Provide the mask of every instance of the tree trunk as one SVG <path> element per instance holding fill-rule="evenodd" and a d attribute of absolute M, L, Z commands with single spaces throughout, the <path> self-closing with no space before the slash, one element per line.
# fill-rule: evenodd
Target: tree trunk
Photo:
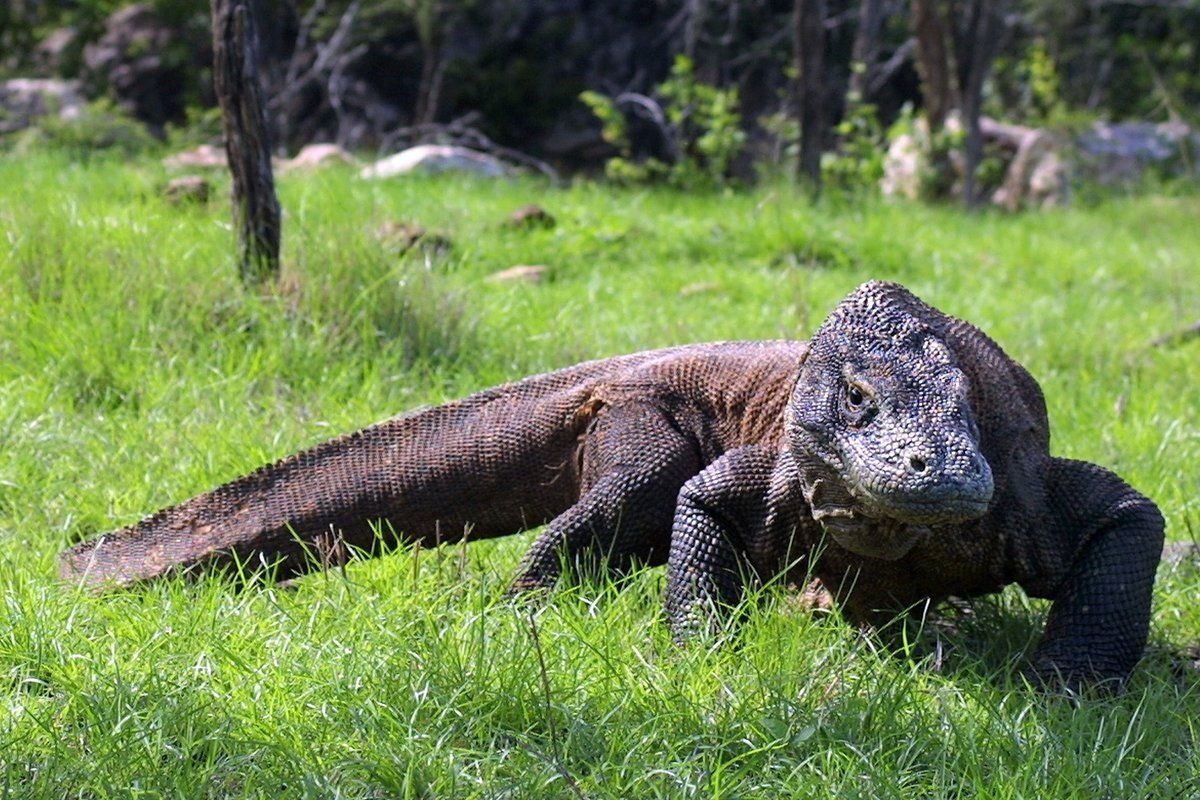
<path fill-rule="evenodd" d="M 798 87 L 798 104 L 801 133 L 799 164 L 801 176 L 806 176 L 814 188 L 819 188 L 821 180 L 821 160 L 825 139 L 824 89 L 826 81 L 825 50 L 825 0 L 796 0 L 794 13 L 796 61 L 799 74 Z"/>
<path fill-rule="evenodd" d="M 859 21 L 852 48 L 852 68 L 847 97 L 849 103 L 859 104 L 869 102 L 870 89 L 879 59 L 880 43 L 883 19 L 883 0 L 860 0 Z"/>
<path fill-rule="evenodd" d="M 974 207 L 980 200 L 975 185 L 975 174 L 982 158 L 983 140 L 981 125 L 982 87 L 999 47 L 1003 24 L 1002 16 L 1005 0 L 970 0 L 958 15 L 959 23 L 955 29 L 954 49 L 957 65 L 960 108 L 965 134 L 963 188 L 963 202 L 968 207 Z"/>
<path fill-rule="evenodd" d="M 443 59 L 440 47 L 432 44 L 422 45 L 422 68 L 418 88 L 418 94 L 413 125 L 433 124 L 436 120 L 446 63 Z"/>
<path fill-rule="evenodd" d="M 212 0 L 214 89 L 221 107 L 226 151 L 232 178 L 233 216 L 241 247 L 240 273 L 244 284 L 251 285 L 279 275 L 280 208 L 276 197 L 270 158 L 269 135 L 259 89 L 257 69 L 257 44 L 253 16 L 247 0 Z"/>
<path fill-rule="evenodd" d="M 921 75 L 925 114 L 932 134 L 940 130 L 953 101 L 945 26 L 938 0 L 912 0 L 911 11 L 911 22 L 915 38 L 918 69 Z"/>

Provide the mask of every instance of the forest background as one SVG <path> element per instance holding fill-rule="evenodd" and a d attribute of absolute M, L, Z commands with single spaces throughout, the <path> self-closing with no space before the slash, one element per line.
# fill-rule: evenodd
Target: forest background
<path fill-rule="evenodd" d="M 1200 89 L 1200 4 L 1183 0 L 821 0 L 720 2 L 445 0 L 381 0 L 377 2 L 255 0 L 250 5 L 258 32 L 258 58 L 273 146 L 282 155 L 316 140 L 385 153 L 422 140 L 493 144 L 529 155 L 564 172 L 594 171 L 615 157 L 638 168 L 616 173 L 638 179 L 673 174 L 670 165 L 689 160 L 710 178 L 748 180 L 783 168 L 842 183 L 878 181 L 890 129 L 920 120 L 935 168 L 946 151 L 961 150 L 969 168 L 924 181 L 931 194 L 955 192 L 974 203 L 1003 182 L 1004 157 L 977 134 L 980 116 L 1058 133 L 1066 143 L 1085 139 L 1095 121 L 1194 124 Z M 219 133 L 211 80 L 212 44 L 209 5 L 202 0 L 157 0 L 140 4 L 101 0 L 66 3 L 14 0 L 0 10 L 0 75 L 72 78 L 90 100 L 106 99 L 159 135 L 186 129 L 211 138 Z M 1175 127 L 1165 141 L 1127 142 L 1126 150 L 1167 150 L 1153 160 L 1191 163 L 1195 141 Z M 1123 168 L 1100 162 L 1087 176 L 1127 178 Z"/>

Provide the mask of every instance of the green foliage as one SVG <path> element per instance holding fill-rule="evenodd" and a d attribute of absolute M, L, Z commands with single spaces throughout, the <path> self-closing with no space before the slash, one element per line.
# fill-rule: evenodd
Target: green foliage
<path fill-rule="evenodd" d="M 45 150 L 68 153 L 74 159 L 85 160 L 103 152 L 128 157 L 159 148 L 160 144 L 140 122 L 130 117 L 109 100 L 102 99 L 86 104 L 79 115 L 65 119 L 56 114 L 49 114 L 40 118 L 34 126 L 15 137 L 13 147 L 17 152 L 26 153 L 36 150 Z"/>
<path fill-rule="evenodd" d="M 822 158 L 822 180 L 825 187 L 855 191 L 874 191 L 883 175 L 886 149 L 886 140 L 878 119 L 875 107 L 869 104 L 855 104 L 850 107 L 836 128 L 838 143 L 835 150 L 825 153 Z"/>
<path fill-rule="evenodd" d="M 358 181 L 348 168 L 281 177 L 285 278 L 271 293 L 247 294 L 238 284 L 225 204 L 173 207 L 155 193 L 166 175 L 155 159 L 76 161 L 44 150 L 0 163 L 0 601 L 0 788 L 13 797 L 608 798 L 1140 798 L 1196 796 L 1200 678 L 1188 653 L 1200 630 L 1194 566 L 1163 567 L 1156 590 L 1151 649 L 1123 697 L 1069 699 L 1032 692 L 1013 677 L 1038 636 L 1046 605 L 1012 590 L 944 626 L 916 629 L 895 654 L 835 619 L 813 619 L 776 586 L 753 598 L 738 647 L 675 649 L 661 622 L 662 569 L 562 589 L 537 608 L 499 601 L 530 536 L 391 556 L 275 587 L 180 581 L 99 597 L 57 581 L 52 554 L 69 542 L 128 522 L 292 451 L 398 412 L 583 359 L 688 341 L 806 336 L 840 297 L 866 278 L 900 279 L 937 306 L 978 323 L 1037 376 L 1045 391 L 1058 454 L 1108 464 L 1161 504 L 1174 541 L 1200 529 L 1200 339 L 1152 348 L 1148 341 L 1197 317 L 1200 197 L 1140 196 L 1034 215 L 1004 216 L 871 200 L 817 203 L 781 184 L 735 193 L 417 176 L 386 183 Z M 455 244 L 447 255 L 398 257 L 373 235 L 379 223 L 399 218 L 445 233 Z M 513 264 L 547 264 L 554 278 L 540 285 L 503 286 L 484 279 Z M 499 223 L 534 198 L 559 219 L 554 229 L 517 230 Z"/>
<path fill-rule="evenodd" d="M 994 67 L 996 91 L 988 100 L 988 113 L 999 118 L 1010 119 L 1041 127 L 1062 127 L 1072 116 L 1066 104 L 1060 69 L 1043 36 L 1032 40 L 1021 52 L 1000 55 Z"/>
<path fill-rule="evenodd" d="M 770 136 L 773 146 L 768 157 L 756 165 L 760 173 L 766 173 L 777 176 L 779 170 L 786 170 L 785 174 L 794 174 L 798 160 L 800 133 L 800 123 L 793 115 L 780 112 L 759 117 L 758 124 Z"/>
<path fill-rule="evenodd" d="M 1200 101 L 1200 9 L 1196 3 L 1064 3 L 1053 0 L 1032 0 L 1021 7 L 1022 22 L 997 66 L 997 88 L 1009 117 L 1022 116 L 1034 122 L 1044 119 L 1053 125 L 1074 124 L 1079 117 L 1161 120 L 1171 114 L 1195 122 L 1194 111 Z"/>
<path fill-rule="evenodd" d="M 1062 102 L 1060 81 L 1057 66 L 1048 52 L 1043 41 L 1036 39 L 1029 49 L 1026 58 L 1029 77 L 1028 81 L 1032 104 L 1039 117 L 1046 120 L 1051 119 L 1056 112 L 1060 111 Z"/>
<path fill-rule="evenodd" d="M 223 123 L 222 112 L 219 106 L 205 107 L 194 105 L 185 109 L 185 119 L 179 124 L 167 124 L 165 134 L 166 148 L 173 151 L 179 151 L 192 148 L 202 144 L 209 144 L 223 140 Z"/>
<path fill-rule="evenodd" d="M 667 80 L 660 85 L 655 93 L 665 117 L 662 131 L 675 157 L 665 162 L 655 158 L 635 159 L 629 137 L 628 122 L 614 100 L 597 92 L 585 91 L 579 97 L 602 122 L 602 136 L 621 153 L 606 163 L 606 175 L 621 183 L 651 183 L 661 181 L 680 188 L 725 185 L 731 178 L 731 166 L 745 144 L 745 134 L 741 127 L 737 91 L 733 88 L 723 89 L 695 80 L 693 62 L 685 56 L 678 55 Z"/>
<path fill-rule="evenodd" d="M 590 90 L 586 90 L 580 94 L 580 99 L 602 123 L 601 134 L 605 141 L 617 148 L 622 152 L 628 152 L 631 145 L 628 136 L 628 125 L 625 116 L 617 107 L 613 99 L 601 93 Z"/>
<path fill-rule="evenodd" d="M 694 174 L 682 176 L 678 183 L 689 184 L 705 178 L 718 184 L 728 178 L 730 165 L 745 144 L 745 135 L 741 128 L 741 119 L 737 110 L 738 96 L 735 88 L 723 89 L 700 82 L 694 78 L 694 66 L 689 58 L 677 54 L 670 76 L 658 89 L 658 95 L 662 98 L 667 117 L 673 127 L 682 158 L 677 168 Z"/>

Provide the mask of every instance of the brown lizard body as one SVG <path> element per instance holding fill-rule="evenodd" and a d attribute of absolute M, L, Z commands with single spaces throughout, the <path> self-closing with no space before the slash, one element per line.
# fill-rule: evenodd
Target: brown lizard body
<path fill-rule="evenodd" d="M 515 591 L 552 586 L 562 570 L 598 565 L 621 571 L 636 563 L 668 564 L 667 611 L 677 636 L 721 626 L 751 580 L 820 578 L 851 621 L 870 624 L 926 600 L 979 595 L 1018 582 L 1029 594 L 1054 600 L 1031 670 L 1037 679 L 1070 682 L 1123 681 L 1141 655 L 1148 633 L 1151 588 L 1162 545 L 1163 522 L 1156 506 L 1102 467 L 1051 457 L 1045 403 L 1034 379 L 978 329 L 925 305 L 899 285 L 875 282 L 862 285 L 836 308 L 810 341 L 738 342 L 691 345 L 589 362 L 386 421 L 309 449 L 62 554 L 63 575 L 93 586 L 125 585 L 173 573 L 236 563 L 286 578 L 326 565 L 328 548 L 344 543 L 371 555 L 404 543 L 425 545 L 506 535 L 546 523 L 512 584 Z"/>

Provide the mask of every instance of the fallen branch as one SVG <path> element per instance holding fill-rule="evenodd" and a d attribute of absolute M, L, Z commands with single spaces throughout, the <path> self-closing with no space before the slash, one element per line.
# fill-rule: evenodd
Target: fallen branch
<path fill-rule="evenodd" d="M 870 81 L 866 87 L 866 96 L 870 97 L 879 93 L 882 89 L 914 56 L 916 48 L 916 38 L 909 38 L 896 50 L 888 60 L 876 66 Z"/>
<path fill-rule="evenodd" d="M 1152 340 L 1151 345 L 1157 347 L 1175 345 L 1192 338 L 1200 337 L 1200 321 L 1197 321 L 1185 327 L 1162 335 Z"/>

